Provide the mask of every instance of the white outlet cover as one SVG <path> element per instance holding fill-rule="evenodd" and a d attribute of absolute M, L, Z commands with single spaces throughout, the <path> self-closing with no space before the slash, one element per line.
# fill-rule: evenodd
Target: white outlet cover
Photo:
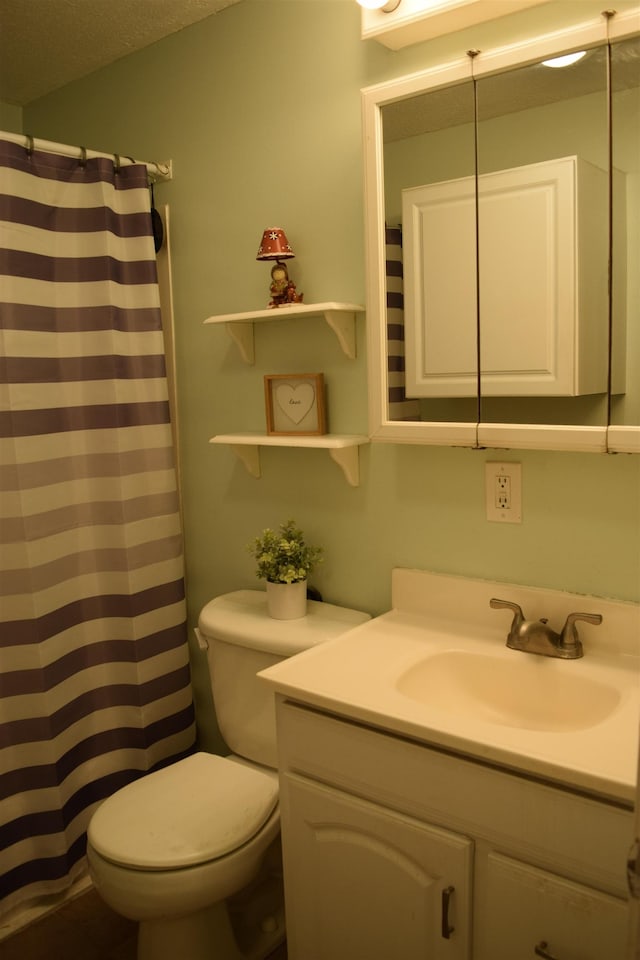
<path fill-rule="evenodd" d="M 490 461 L 485 463 L 485 491 L 487 520 L 494 522 L 522 523 L 522 465 L 518 462 L 496 462 Z M 496 501 L 496 492 L 500 477 L 509 477 L 511 504 L 508 508 L 499 507 Z"/>

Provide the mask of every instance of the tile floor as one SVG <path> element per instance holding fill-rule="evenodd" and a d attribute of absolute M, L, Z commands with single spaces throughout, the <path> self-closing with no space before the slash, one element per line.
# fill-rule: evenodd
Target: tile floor
<path fill-rule="evenodd" d="M 136 960 L 136 924 L 115 914 L 104 904 L 93 890 L 89 890 L 60 909 L 36 921 L 29 926 L 4 940 L 0 941 L 0 960 Z M 286 946 L 282 946 L 271 956 L 269 960 L 287 960 Z"/>

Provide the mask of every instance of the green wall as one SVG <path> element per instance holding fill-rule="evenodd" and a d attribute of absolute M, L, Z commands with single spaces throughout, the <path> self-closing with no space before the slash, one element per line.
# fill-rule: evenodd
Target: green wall
<path fill-rule="evenodd" d="M 18 134 L 23 132 L 22 121 L 22 108 L 18 106 L 0 100 L 0 130 Z"/>
<path fill-rule="evenodd" d="M 40 137 L 148 159 L 173 159 L 175 180 L 156 188 L 156 202 L 170 203 L 189 607 L 192 625 L 202 604 L 219 593 L 243 587 L 260 587 L 244 544 L 260 530 L 293 516 L 327 555 L 315 581 L 327 600 L 377 613 L 390 606 L 390 568 L 399 565 L 635 600 L 640 599 L 640 457 L 373 445 L 361 449 L 361 486 L 352 489 L 324 451 L 263 449 L 261 480 L 252 479 L 227 448 L 207 443 L 215 433 L 264 429 L 263 373 L 325 372 L 331 431 L 367 433 L 365 319 L 358 320 L 358 360 L 344 358 L 334 337 L 320 318 L 303 324 L 286 319 L 256 327 L 256 366 L 245 366 L 224 329 L 202 326 L 206 316 L 267 306 L 269 267 L 254 260 L 264 227 L 283 226 L 297 255 L 289 270 L 307 302 L 363 299 L 365 290 L 360 88 L 447 60 L 472 46 L 487 48 L 599 13 L 598 2 L 551 3 L 483 27 L 397 52 L 360 38 L 360 14 L 352 0 L 246 0 L 216 15 L 24 108 L 24 127 Z M 523 464 L 523 524 L 488 523 L 484 508 L 484 462 L 509 458 Z M 200 652 L 192 650 L 203 745 L 217 747 L 215 732 L 204 712 L 208 702 L 206 667 Z"/>

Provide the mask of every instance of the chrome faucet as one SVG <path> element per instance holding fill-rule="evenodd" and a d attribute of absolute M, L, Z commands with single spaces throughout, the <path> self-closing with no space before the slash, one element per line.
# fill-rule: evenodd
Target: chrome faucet
<path fill-rule="evenodd" d="M 602 624 L 602 616 L 598 614 L 582 613 L 573 613 L 568 616 L 560 635 L 547 626 L 547 618 L 531 621 L 525 620 L 521 607 L 516 603 L 499 599 L 490 599 L 490 607 L 495 609 L 506 608 L 512 610 L 514 614 L 506 645 L 512 649 L 550 657 L 569 659 L 576 659 L 583 656 L 583 648 L 575 625 L 576 621 L 581 620 L 597 625 Z"/>

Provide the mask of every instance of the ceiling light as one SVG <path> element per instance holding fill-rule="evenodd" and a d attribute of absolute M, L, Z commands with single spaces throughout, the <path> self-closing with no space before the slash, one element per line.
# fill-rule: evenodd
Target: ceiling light
<path fill-rule="evenodd" d="M 358 4 L 364 8 L 375 10 L 380 10 L 383 12 L 391 12 L 399 6 L 401 0 L 357 0 Z"/>
<path fill-rule="evenodd" d="M 554 68 L 560 68 L 572 65 L 581 59 L 586 55 L 586 51 L 580 51 L 569 54 L 542 61 L 543 65 Z"/>

